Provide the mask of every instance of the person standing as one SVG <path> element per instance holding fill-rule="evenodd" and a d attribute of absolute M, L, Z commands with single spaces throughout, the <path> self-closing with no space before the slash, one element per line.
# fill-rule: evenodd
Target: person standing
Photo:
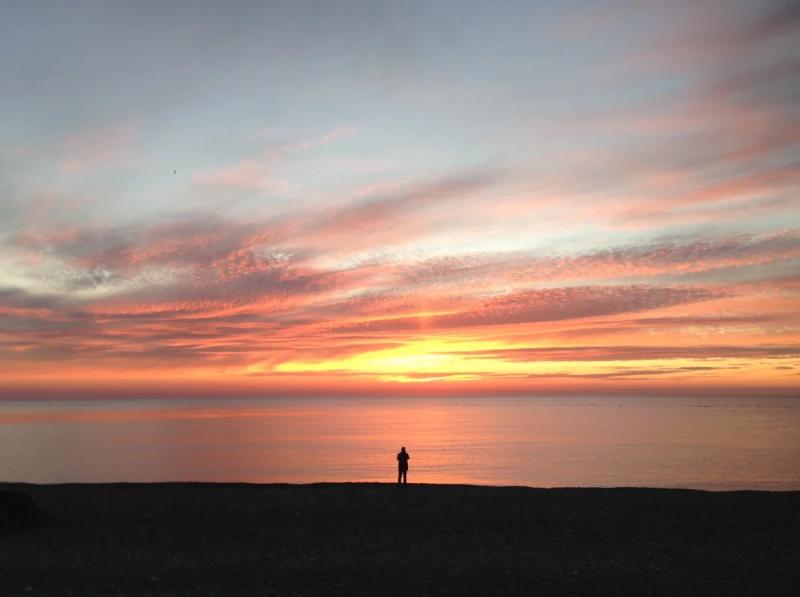
<path fill-rule="evenodd" d="M 407 483 L 408 460 L 411 459 L 409 455 L 406 451 L 405 447 L 401 447 L 401 451 L 397 454 L 398 468 L 398 484 L 403 483 Z"/>

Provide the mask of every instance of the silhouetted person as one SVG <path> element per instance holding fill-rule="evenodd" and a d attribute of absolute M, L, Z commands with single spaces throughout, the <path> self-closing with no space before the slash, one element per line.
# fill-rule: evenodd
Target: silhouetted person
<path fill-rule="evenodd" d="M 398 484 L 403 483 L 407 483 L 408 460 L 411 459 L 409 455 L 406 451 L 405 447 L 401 447 L 401 451 L 397 454 L 398 466 Z"/>

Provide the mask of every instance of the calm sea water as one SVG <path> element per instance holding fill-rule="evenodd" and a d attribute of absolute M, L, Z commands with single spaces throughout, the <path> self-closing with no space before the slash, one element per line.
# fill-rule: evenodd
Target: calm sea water
<path fill-rule="evenodd" d="M 715 489 L 800 489 L 800 400 L 788 398 L 719 398 L 505 397 L 501 398 L 341 398 L 238 400 L 148 400 L 57 402 L 0 402 L 0 480 L 34 482 L 189 481 L 305 482 L 326 481 L 395 481 L 397 452 L 403 444 L 411 454 L 409 482 L 545 486 L 646 486 Z"/>

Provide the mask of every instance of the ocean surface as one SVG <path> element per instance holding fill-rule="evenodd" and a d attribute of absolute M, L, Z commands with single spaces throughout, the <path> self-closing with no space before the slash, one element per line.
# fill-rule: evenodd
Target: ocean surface
<path fill-rule="evenodd" d="M 800 490 L 800 398 L 544 397 L 448 398 L 358 398 L 99 400 L 84 401 L 0 402 L 0 480 L 44 483 L 67 482 L 236 481 L 255 482 L 396 481 L 396 454 L 403 445 L 411 455 L 409 482 L 543 486 L 629 486 L 680 487 L 719 490 L 744 489 Z"/>

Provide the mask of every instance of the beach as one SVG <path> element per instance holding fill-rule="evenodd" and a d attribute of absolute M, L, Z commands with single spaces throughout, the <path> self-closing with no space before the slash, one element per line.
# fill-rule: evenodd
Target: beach
<path fill-rule="evenodd" d="M 0 580 L 3 595 L 178 595 L 453 594 L 462 595 L 515 594 L 572 595 L 791 595 L 800 584 L 800 492 L 726 492 L 633 488 L 601 489 L 547 489 L 453 485 L 353 483 L 290 485 L 278 484 L 134 483 L 128 484 L 0 485 L 0 491 L 22 491 L 33 499 L 45 517 L 40 525 L 24 530 L 5 529 L 0 536 Z"/>

